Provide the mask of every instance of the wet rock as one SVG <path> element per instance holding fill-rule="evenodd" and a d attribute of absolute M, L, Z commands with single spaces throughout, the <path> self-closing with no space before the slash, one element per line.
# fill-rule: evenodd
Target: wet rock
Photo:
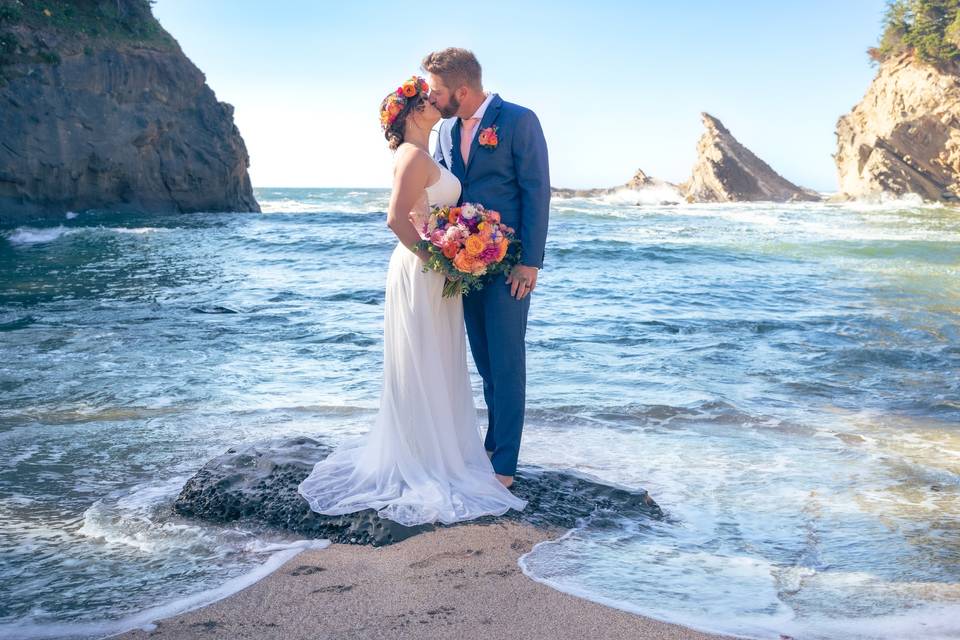
<path fill-rule="evenodd" d="M 325 516 L 312 511 L 297 490 L 298 485 L 310 472 L 316 462 L 326 457 L 333 449 L 312 438 L 298 437 L 231 448 L 224 454 L 208 462 L 187 482 L 175 502 L 172 510 L 179 515 L 220 522 L 248 519 L 314 538 L 328 538 L 337 543 L 369 544 L 379 546 L 399 541 L 421 532 L 448 525 L 441 524 L 406 527 L 378 516 L 373 509 L 337 516 Z M 659 507 L 644 490 L 633 491 L 600 483 L 583 476 L 561 471 L 525 466 L 518 469 L 512 491 L 529 502 L 522 512 L 511 510 L 499 517 L 521 521 L 540 526 L 573 527 L 581 519 L 600 511 L 613 513 L 632 518 L 659 518 L 663 516 Z M 475 523 L 496 521 L 496 517 L 488 516 L 469 521 Z"/>

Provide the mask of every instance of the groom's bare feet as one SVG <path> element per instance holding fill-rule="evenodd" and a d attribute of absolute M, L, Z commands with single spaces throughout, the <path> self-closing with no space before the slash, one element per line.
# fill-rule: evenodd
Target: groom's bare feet
<path fill-rule="evenodd" d="M 509 488 L 513 483 L 513 476 L 507 476 L 494 473 L 496 477 L 505 487 Z M 492 458 L 493 455 L 492 451 L 487 450 L 486 452 L 489 458 Z"/>

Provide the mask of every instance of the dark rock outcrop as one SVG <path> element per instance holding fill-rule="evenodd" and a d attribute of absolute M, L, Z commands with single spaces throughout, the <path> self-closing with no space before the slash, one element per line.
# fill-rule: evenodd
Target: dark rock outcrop
<path fill-rule="evenodd" d="M 0 223 L 18 222 L 38 217 L 88 209 L 149 212 L 260 211 L 249 182 L 247 150 L 233 119 L 233 107 L 217 100 L 202 74 L 154 19 L 145 0 L 52 2 L 41 11 L 42 3 L 0 0 L 0 207 Z"/>
<path fill-rule="evenodd" d="M 938 67 L 920 62 L 912 54 L 906 53 L 884 60 L 864 97 L 851 111 L 838 120 L 836 161 L 840 190 L 847 198 L 869 198 L 884 194 L 918 194 L 927 200 L 958 201 L 960 197 L 960 69 L 957 65 Z"/>
<path fill-rule="evenodd" d="M 379 517 L 373 509 L 339 516 L 325 516 L 312 511 L 297 490 L 299 483 L 310 473 L 314 464 L 330 454 L 331 448 L 313 439 L 300 437 L 229 449 L 227 453 L 210 461 L 187 482 L 174 504 L 174 511 L 183 516 L 223 522 L 246 518 L 314 538 L 327 538 L 339 543 L 369 544 L 377 546 L 393 543 L 443 524 L 406 527 Z M 529 502 L 522 512 L 511 510 L 501 517 L 543 526 L 571 527 L 600 509 L 634 518 L 663 518 L 661 510 L 645 491 L 632 491 L 602 484 L 573 474 L 530 467 L 520 467 L 511 491 Z M 495 521 L 493 516 L 468 521 L 474 523 Z"/>
<path fill-rule="evenodd" d="M 799 201 L 817 201 L 822 198 L 814 191 L 797 186 L 777 174 L 770 166 L 741 144 L 720 121 L 709 114 L 701 113 L 706 130 L 698 143 L 698 157 L 689 180 L 679 186 L 687 202 L 772 201 L 776 202 Z"/>

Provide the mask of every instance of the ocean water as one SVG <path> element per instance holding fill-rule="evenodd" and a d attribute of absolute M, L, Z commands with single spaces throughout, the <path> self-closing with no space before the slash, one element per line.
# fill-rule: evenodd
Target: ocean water
<path fill-rule="evenodd" d="M 528 410 L 520 462 L 585 473 L 600 480 L 648 490 L 666 512 L 664 521 L 625 521 L 600 510 L 560 539 L 540 544 L 519 561 L 525 574 L 557 589 L 638 613 L 703 629 L 761 638 L 943 638 L 960 636 L 960 211 L 906 199 L 867 204 L 663 205 L 662 194 L 625 192 L 601 198 L 553 200 L 546 266 L 532 302 L 528 332 Z M 212 601 L 259 578 L 302 549 L 326 545 L 240 523 L 219 527 L 173 516 L 169 508 L 183 484 L 203 463 L 231 446 L 278 436 L 317 435 L 335 443 L 364 431 L 375 411 L 381 374 L 383 280 L 394 240 L 385 224 L 385 190 L 259 189 L 264 213 L 149 216 L 66 212 L 60 223 L 0 229 L 0 636 L 95 638 Z"/>

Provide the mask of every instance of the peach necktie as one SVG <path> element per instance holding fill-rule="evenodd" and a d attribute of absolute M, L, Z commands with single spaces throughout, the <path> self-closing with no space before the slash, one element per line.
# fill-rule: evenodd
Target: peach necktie
<path fill-rule="evenodd" d="M 479 122 L 479 118 L 469 118 L 461 121 L 461 153 L 465 167 L 467 165 L 469 153 L 473 138 L 472 134 L 474 129 Z"/>

